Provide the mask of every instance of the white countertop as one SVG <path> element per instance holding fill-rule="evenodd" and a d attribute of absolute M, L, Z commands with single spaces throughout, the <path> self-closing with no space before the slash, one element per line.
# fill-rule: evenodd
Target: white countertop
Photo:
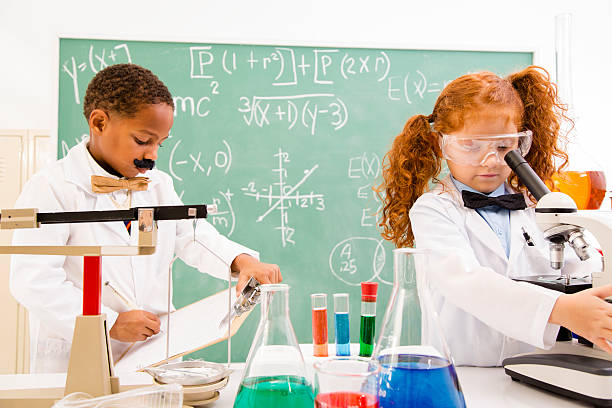
<path fill-rule="evenodd" d="M 458 378 L 465 397 L 466 403 L 468 408 L 510 407 L 515 408 L 542 407 L 553 406 L 557 408 L 572 407 L 586 407 L 590 405 L 559 396 L 512 380 L 504 372 L 502 368 L 457 367 Z M 0 375 L 0 407 L 7 406 L 1 401 L 16 390 L 23 392 L 31 388 L 40 387 L 55 391 L 61 397 L 65 379 L 65 374 L 33 374 L 31 375 Z M 231 366 L 233 370 L 227 386 L 221 390 L 220 398 L 207 406 L 213 408 L 231 408 L 233 404 L 241 379 L 245 363 L 236 363 Z M 139 373 L 120 374 L 120 381 L 123 386 L 152 383 L 149 374 Z M 308 376 L 313 374 L 312 364 L 316 358 L 306 357 Z M 303 345 L 304 354 L 308 356 L 309 345 Z"/>
<path fill-rule="evenodd" d="M 465 397 L 467 408 L 501 408 L 506 407 L 511 408 L 532 408 L 553 407 L 557 408 L 576 407 L 592 407 L 591 405 L 564 398 L 511 380 L 504 372 L 502 368 L 457 367 L 457 372 Z M 237 370 L 232 375 L 226 388 L 222 390 L 220 398 L 208 406 L 212 408 L 231 408 L 241 379 L 244 364 L 236 364 L 232 366 Z"/>

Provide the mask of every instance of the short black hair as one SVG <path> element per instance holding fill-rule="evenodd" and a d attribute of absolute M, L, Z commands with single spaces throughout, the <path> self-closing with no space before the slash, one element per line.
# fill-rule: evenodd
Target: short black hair
<path fill-rule="evenodd" d="M 88 85 L 84 99 L 83 108 L 84 115 L 87 121 L 94 109 L 102 109 L 107 113 L 111 111 L 127 117 L 133 116 L 144 105 L 166 103 L 174 109 L 174 104 L 171 94 L 165 84 L 154 74 L 149 70 L 135 64 L 116 64 L 108 67 L 98 72 Z"/>

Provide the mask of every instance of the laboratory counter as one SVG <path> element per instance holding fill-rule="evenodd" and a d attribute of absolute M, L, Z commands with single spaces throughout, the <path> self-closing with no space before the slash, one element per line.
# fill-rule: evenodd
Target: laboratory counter
<path fill-rule="evenodd" d="M 541 407 L 553 406 L 557 408 L 570 407 L 586 407 L 590 405 L 562 397 L 513 381 L 504 372 L 503 368 L 458 367 L 457 372 L 465 397 L 466 403 L 468 408 L 510 407 L 514 408 Z M 31 388 L 42 387 L 46 389 L 46 396 L 53 395 L 57 398 L 61 398 L 66 374 L 36 374 L 24 375 L 0 375 L 0 408 L 25 407 L 9 403 L 10 398 L 22 394 Z M 233 371 L 227 386 L 220 392 L 220 399 L 206 406 L 212 408 L 227 408 L 232 407 L 241 379 L 245 364 L 241 363 L 232 364 Z M 151 377 L 144 373 L 133 373 L 120 376 L 122 387 L 148 383 L 152 382 Z M 27 408 L 43 407 L 45 404 L 32 404 Z"/>

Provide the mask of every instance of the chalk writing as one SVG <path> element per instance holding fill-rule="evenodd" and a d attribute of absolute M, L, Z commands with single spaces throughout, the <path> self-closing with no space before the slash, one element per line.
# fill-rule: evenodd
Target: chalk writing
<path fill-rule="evenodd" d="M 69 76 L 72 83 L 74 99 L 76 104 L 80 104 L 81 102 L 78 77 L 80 73 L 87 71 L 88 69 L 94 74 L 110 65 L 120 63 L 132 63 L 130 52 L 127 44 L 123 43 L 112 47 L 95 50 L 94 45 L 90 45 L 88 55 L 78 58 L 73 56 L 62 63 L 61 72 Z"/>
<path fill-rule="evenodd" d="M 345 239 L 337 243 L 330 252 L 328 261 L 330 270 L 333 276 L 348 285 L 353 286 L 359 286 L 361 282 L 378 280 L 386 284 L 392 283 L 381 279 L 380 276 L 385 264 L 385 253 L 382 240 L 377 238 L 365 237 L 358 236 Z"/>
<path fill-rule="evenodd" d="M 314 136 L 319 118 L 327 120 L 334 130 L 338 130 L 345 126 L 348 120 L 348 111 L 344 102 L 333 94 L 305 94 L 289 96 L 254 96 L 250 98 L 244 96 L 240 98 L 239 112 L 243 113 L 242 117 L 247 126 L 267 127 L 273 123 L 284 123 L 290 131 L 298 124 L 304 127 Z"/>
<path fill-rule="evenodd" d="M 418 69 L 412 76 L 410 71 L 404 75 L 395 75 L 387 77 L 387 99 L 394 101 L 399 101 L 404 100 L 407 104 L 412 104 L 415 99 L 423 100 L 429 94 L 434 94 L 436 97 L 446 85 L 452 81 L 448 79 L 433 81 L 428 80 L 425 74 Z"/>
<path fill-rule="evenodd" d="M 236 222 L 236 218 L 234 210 L 231 203 L 232 198 L 234 195 L 229 188 L 224 191 L 218 191 L 219 195 L 220 196 L 212 198 L 212 204 L 218 205 L 218 212 L 209 216 L 208 220 L 219 232 L 228 237 L 230 237 L 234 231 Z"/>
<path fill-rule="evenodd" d="M 218 150 L 207 149 L 204 153 L 200 151 L 187 153 L 183 153 L 179 148 L 181 144 L 182 140 L 178 139 L 174 144 L 171 150 L 168 167 L 170 173 L 177 181 L 183 181 L 183 177 L 179 176 L 179 172 L 183 170 L 192 173 L 198 176 L 210 176 L 213 170 L 218 170 L 223 171 L 223 174 L 227 174 L 231 168 L 232 162 L 232 151 L 229 143 L 225 140 L 221 140 L 221 145 Z"/>
<path fill-rule="evenodd" d="M 299 189 L 314 173 L 318 169 L 318 164 L 304 171 L 304 176 L 294 185 L 288 184 L 287 180 L 288 176 L 288 171 L 287 166 L 290 162 L 290 158 L 289 153 L 279 148 L 277 153 L 274 154 L 278 162 L 278 167 L 272 170 L 278 177 L 278 181 L 270 184 L 267 187 L 257 188 L 255 181 L 249 182 L 247 186 L 242 188 L 243 194 L 255 198 L 256 202 L 262 201 L 267 203 L 268 209 L 255 220 L 259 223 L 275 210 L 279 212 L 280 218 L 280 225 L 274 228 L 281 232 L 281 241 L 283 248 L 288 244 L 295 244 L 294 234 L 297 231 L 289 225 L 289 210 L 294 211 L 312 207 L 319 211 L 325 211 L 325 200 L 323 194 L 318 194 L 313 191 L 306 193 L 301 193 Z"/>

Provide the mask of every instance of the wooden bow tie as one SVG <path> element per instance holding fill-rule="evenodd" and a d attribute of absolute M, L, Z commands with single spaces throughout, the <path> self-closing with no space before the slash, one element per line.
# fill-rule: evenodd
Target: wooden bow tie
<path fill-rule="evenodd" d="M 108 193 L 123 189 L 135 191 L 143 191 L 147 190 L 150 179 L 146 177 L 135 177 L 127 179 L 117 179 L 103 176 L 91 175 L 91 181 L 92 191 L 95 193 Z"/>

